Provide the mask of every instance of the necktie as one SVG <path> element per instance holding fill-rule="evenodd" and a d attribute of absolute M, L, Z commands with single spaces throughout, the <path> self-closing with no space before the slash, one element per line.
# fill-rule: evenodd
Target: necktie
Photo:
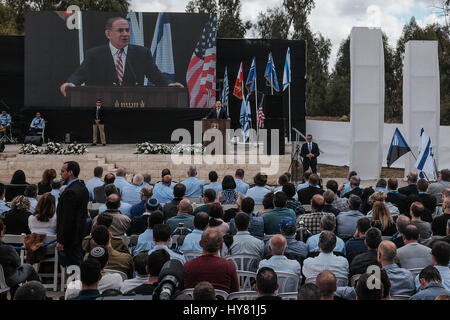
<path fill-rule="evenodd" d="M 217 117 L 217 119 L 219 119 L 219 115 L 220 113 L 219 109 L 216 109 Z"/>
<path fill-rule="evenodd" d="M 121 85 L 123 80 L 123 68 L 122 57 L 123 49 L 120 49 L 117 53 L 116 61 L 115 63 L 117 72 L 118 82 L 119 80 L 119 85 Z"/>
<path fill-rule="evenodd" d="M 96 120 L 99 120 L 99 109 L 97 106 L 96 113 Z"/>
<path fill-rule="evenodd" d="M 312 144 L 308 143 L 308 147 L 310 154 L 311 152 L 311 145 Z"/>

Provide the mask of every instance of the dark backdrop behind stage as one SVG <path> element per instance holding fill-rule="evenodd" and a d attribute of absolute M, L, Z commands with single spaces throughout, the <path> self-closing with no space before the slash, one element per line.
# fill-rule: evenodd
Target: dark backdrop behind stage
<path fill-rule="evenodd" d="M 291 90 L 293 122 L 293 127 L 305 132 L 305 112 L 304 108 L 305 80 L 305 41 L 270 40 L 217 39 L 218 64 L 217 69 L 217 78 L 219 82 L 223 77 L 224 65 L 228 65 L 230 93 L 229 100 L 230 104 L 231 128 L 239 128 L 240 101 L 232 95 L 240 61 L 244 59 L 244 75 L 246 79 L 253 55 L 257 55 L 258 91 L 270 92 L 270 88 L 266 86 L 263 76 L 267 60 L 268 50 L 272 50 L 280 87 L 282 86 L 283 68 L 287 45 L 291 49 L 292 86 Z M 88 142 L 92 141 L 91 110 L 85 109 L 45 107 L 36 108 L 30 107 L 24 108 L 24 37 L 15 37 L 1 36 L 0 41 L 0 61 L 5 62 L 0 65 L 0 98 L 10 107 L 9 112 L 13 117 L 15 130 L 18 136 L 23 137 L 36 111 L 40 111 L 47 122 L 46 137 L 54 141 L 63 141 L 66 133 L 71 133 L 71 140 L 76 140 L 80 142 Z M 209 110 L 189 109 L 112 110 L 107 109 L 105 129 L 108 143 L 135 143 L 147 141 L 158 142 L 170 142 L 171 132 L 177 128 L 187 128 L 193 135 L 193 121 L 201 119 Z M 284 112 L 279 118 L 287 118 L 287 91 L 283 95 Z M 221 84 L 219 84 L 217 96 L 220 97 Z M 252 100 L 252 115 L 254 118 L 254 104 Z M 0 99 L 0 105 L 5 108 Z"/>

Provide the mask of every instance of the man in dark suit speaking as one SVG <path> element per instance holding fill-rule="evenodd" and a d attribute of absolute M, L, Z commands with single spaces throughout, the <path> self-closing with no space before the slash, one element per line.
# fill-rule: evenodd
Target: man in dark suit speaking
<path fill-rule="evenodd" d="M 215 107 L 210 109 L 209 113 L 206 115 L 205 119 L 229 119 L 225 111 L 222 107 L 221 101 L 216 101 Z"/>
<path fill-rule="evenodd" d="M 172 86 L 183 87 L 183 85 L 177 82 L 171 83 L 159 70 L 153 61 L 151 51 L 143 46 L 129 44 L 130 40 L 130 27 L 129 23 L 126 19 L 119 17 L 115 17 L 107 20 L 105 28 L 105 35 L 109 40 L 109 44 L 92 48 L 86 51 L 84 60 L 77 70 L 68 78 L 67 82 L 60 86 L 61 93 L 66 97 L 66 88 L 71 87 L 78 86 L 84 83 L 89 86 L 129 86 L 144 85 L 144 75 L 153 83 L 157 86 Z"/>
<path fill-rule="evenodd" d="M 317 158 L 320 154 L 318 146 L 316 143 L 312 142 L 312 135 L 307 135 L 307 142 L 302 145 L 300 155 L 302 158 L 303 171 L 307 171 L 310 166 L 312 172 L 315 173 L 317 172 Z"/>

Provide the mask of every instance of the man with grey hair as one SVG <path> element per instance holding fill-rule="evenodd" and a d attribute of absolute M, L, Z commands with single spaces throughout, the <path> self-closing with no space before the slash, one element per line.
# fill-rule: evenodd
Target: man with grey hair
<path fill-rule="evenodd" d="M 383 240 L 380 244 L 378 248 L 377 257 L 378 261 L 382 267 L 387 273 L 391 283 L 390 291 L 391 295 L 407 295 L 412 296 L 415 292 L 415 286 L 414 279 L 412 274 L 409 270 L 402 268 L 398 267 L 398 265 L 394 263 L 397 253 L 397 249 L 394 243 L 387 240 Z"/>
<path fill-rule="evenodd" d="M 124 215 L 125 215 L 131 219 L 131 205 L 123 201 L 120 201 L 119 211 Z M 105 194 L 106 198 L 110 196 L 111 194 L 115 194 L 119 196 L 120 199 L 120 194 L 118 189 L 117 189 L 113 183 L 112 183 L 105 185 Z M 105 204 L 99 207 L 99 215 L 107 210 L 106 201 L 105 199 Z"/>
<path fill-rule="evenodd" d="M 121 203 L 119 195 L 113 193 L 107 197 L 106 206 L 107 210 L 103 212 L 111 214 L 113 218 L 113 221 L 111 227 L 111 232 L 113 236 L 121 236 L 127 233 L 130 229 L 131 219 L 127 216 L 121 213 L 119 208 Z M 92 229 L 93 231 L 97 223 L 99 215 L 97 215 L 93 220 Z"/>
<path fill-rule="evenodd" d="M 322 212 L 333 213 L 336 217 L 341 211 L 332 205 L 337 197 L 335 193 L 331 190 L 328 190 L 323 193 L 325 204 Z"/>
<path fill-rule="evenodd" d="M 360 186 L 360 180 L 359 176 L 355 175 L 350 178 L 350 184 L 351 190 L 345 194 L 340 196 L 342 197 L 349 198 L 351 194 L 352 195 L 356 195 L 360 197 L 361 197 L 363 189 Z"/>
<path fill-rule="evenodd" d="M 319 250 L 319 241 L 321 234 L 325 231 L 329 231 L 334 232 L 336 225 L 336 218 L 333 214 L 324 215 L 321 219 L 320 224 L 320 233 L 309 237 L 306 242 L 309 254 L 314 253 L 318 254 Z M 344 255 L 346 254 L 345 249 L 345 245 L 344 241 L 340 238 L 336 236 L 336 245 L 332 251 L 341 253 Z"/>
<path fill-rule="evenodd" d="M 265 267 L 271 268 L 276 272 L 286 272 L 295 274 L 301 278 L 301 267 L 300 263 L 296 260 L 291 260 L 287 258 L 284 254 L 286 250 L 287 246 L 286 238 L 279 234 L 271 237 L 269 241 L 269 249 L 272 255 L 270 259 L 264 259 L 260 261 L 258 269 Z M 297 291 L 297 287 L 295 289 L 291 291 Z"/>
<path fill-rule="evenodd" d="M 194 197 L 202 197 L 204 184 L 205 184 L 205 181 L 200 179 L 196 178 L 197 174 L 197 170 L 195 166 L 190 166 L 188 172 L 187 171 L 188 178 L 181 182 L 183 184 L 186 186 L 186 190 L 185 197 L 191 198 Z"/>
<path fill-rule="evenodd" d="M 153 192 L 151 187 L 144 184 L 139 193 L 140 197 L 140 202 L 139 202 L 131 207 L 130 214 L 130 218 L 132 218 L 140 216 L 145 212 L 145 204 L 151 197 L 152 199 Z"/>
<path fill-rule="evenodd" d="M 130 184 L 126 186 L 122 190 L 122 201 L 128 203 L 132 205 L 134 205 L 140 202 L 141 200 L 141 196 L 140 192 L 142 188 L 143 186 L 144 188 L 144 180 L 143 175 L 138 173 L 139 174 L 135 174 L 132 180 L 132 184 Z"/>
<path fill-rule="evenodd" d="M 448 169 L 444 169 L 439 172 L 439 175 L 438 180 L 436 183 L 432 183 L 428 186 L 428 190 L 427 190 L 429 194 L 435 197 L 438 203 L 442 200 L 442 194 L 445 189 L 450 188 L 450 170 Z"/>
<path fill-rule="evenodd" d="M 362 202 L 360 197 L 356 195 L 350 195 L 348 202 L 348 207 L 350 210 L 345 212 L 341 212 L 337 217 L 337 235 L 345 240 L 349 239 L 351 237 L 355 234 L 356 229 L 357 221 L 364 216 L 359 210 Z"/>
<path fill-rule="evenodd" d="M 331 231 L 323 231 L 320 235 L 318 246 L 319 246 L 320 252 L 318 256 L 313 258 L 307 258 L 304 262 L 302 272 L 306 279 L 316 278 L 320 272 L 326 269 L 331 271 L 338 278 L 348 278 L 349 266 L 348 262 L 346 258 L 341 256 L 337 256 L 333 254 L 333 250 L 336 245 L 336 238 L 335 234 Z"/>
<path fill-rule="evenodd" d="M 182 200 L 181 200 L 178 206 L 178 211 L 177 215 L 168 219 L 166 223 L 169 225 L 171 234 L 172 234 L 179 225 L 179 223 L 183 223 L 185 228 L 187 228 L 191 230 L 191 231 L 194 230 L 193 222 L 194 218 L 193 212 L 193 208 L 189 199 L 184 199 Z"/>
<path fill-rule="evenodd" d="M 126 177 L 126 169 L 123 167 L 119 167 L 116 172 L 116 177 L 114 181 L 114 185 L 121 191 L 119 192 L 123 192 L 123 189 L 130 184 L 127 180 Z"/>
<path fill-rule="evenodd" d="M 398 189 L 398 192 L 406 195 L 407 196 L 412 195 L 410 194 L 416 195 L 418 194 L 417 183 L 418 177 L 418 173 L 415 171 L 411 171 L 407 176 L 407 178 L 408 186 L 403 187 Z"/>
<path fill-rule="evenodd" d="M 397 232 L 391 237 L 390 241 L 391 241 L 395 244 L 397 248 L 401 248 L 405 245 L 402 237 L 403 233 L 408 225 L 410 224 L 410 219 L 408 216 L 404 215 L 400 215 L 396 220 L 396 224 Z"/>

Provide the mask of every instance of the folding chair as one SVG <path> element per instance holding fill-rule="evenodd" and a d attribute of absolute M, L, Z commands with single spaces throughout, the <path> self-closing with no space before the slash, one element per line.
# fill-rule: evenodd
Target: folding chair
<path fill-rule="evenodd" d="M 423 268 L 411 268 L 413 269 L 408 269 L 412 274 L 414 278 L 421 272 Z"/>
<path fill-rule="evenodd" d="M 0 294 L 2 294 L 7 293 L 10 289 L 10 287 L 6 284 L 6 280 L 5 278 L 3 268 L 1 264 L 0 267 Z"/>
<path fill-rule="evenodd" d="M 46 257 L 39 262 L 34 264 L 33 266 L 37 272 L 39 271 L 40 265 L 44 262 L 53 262 L 53 273 L 38 273 L 42 279 L 43 278 L 53 277 L 53 283 L 49 284 L 43 284 L 44 287 L 53 289 L 53 291 L 57 292 L 58 280 L 59 262 L 59 258 L 58 253 L 56 247 L 56 235 L 47 235 L 43 242 L 46 249 Z"/>
<path fill-rule="evenodd" d="M 227 299 L 229 295 L 228 293 L 222 290 L 215 289 L 215 292 L 216 298 L 221 298 L 217 300 L 227 300 Z M 194 288 L 183 289 L 182 293 L 187 295 L 193 298 L 193 296 Z"/>
<path fill-rule="evenodd" d="M 229 255 L 231 256 L 226 256 L 225 259 L 232 261 L 235 265 L 237 270 L 256 272 L 258 269 L 260 259 L 258 256 L 254 255 Z"/>
<path fill-rule="evenodd" d="M 276 293 L 278 294 L 282 293 L 291 292 L 297 292 L 298 290 L 299 278 L 296 274 L 284 272 L 276 272 L 278 279 L 279 288 L 278 289 Z"/>
<path fill-rule="evenodd" d="M 297 300 L 298 294 L 297 292 L 287 292 L 283 293 L 279 293 L 278 296 L 282 298 L 282 300 Z"/>
<path fill-rule="evenodd" d="M 227 300 L 255 300 L 258 296 L 257 292 L 253 291 L 240 291 L 238 292 L 234 292 L 229 294 L 227 298 Z"/>
<path fill-rule="evenodd" d="M 247 271 L 237 270 L 237 273 L 239 281 L 239 290 L 242 291 L 249 291 L 253 290 L 253 285 L 256 281 L 256 273 L 254 272 Z"/>
<path fill-rule="evenodd" d="M 186 261 L 188 261 L 198 257 L 202 255 L 202 252 L 200 251 L 184 251 L 183 254 L 186 259 Z"/>
<path fill-rule="evenodd" d="M 123 282 L 124 281 L 128 279 L 128 277 L 124 272 L 116 270 L 108 269 L 104 269 L 105 274 L 106 273 L 110 273 L 111 274 L 115 273 L 119 274 L 122 278 Z"/>
<path fill-rule="evenodd" d="M 391 296 L 392 300 L 410 300 L 408 299 L 412 296 L 406 295 L 393 295 Z"/>
<path fill-rule="evenodd" d="M 24 244 L 25 234 L 23 233 L 20 235 L 5 234 L 2 239 L 3 243 L 7 244 L 16 245 L 14 246 L 20 245 L 20 246 L 19 253 L 21 264 L 25 263 L 24 262 L 25 251 Z"/>

